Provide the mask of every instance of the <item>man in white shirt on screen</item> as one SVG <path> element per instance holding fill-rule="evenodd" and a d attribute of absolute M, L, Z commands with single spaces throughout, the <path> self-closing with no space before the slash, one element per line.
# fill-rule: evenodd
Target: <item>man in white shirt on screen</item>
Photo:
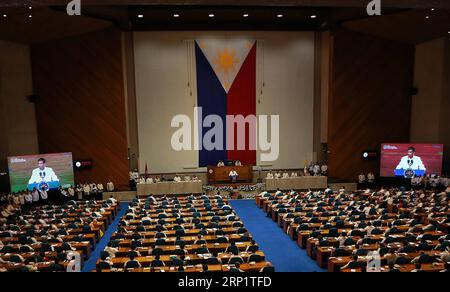
<path fill-rule="evenodd" d="M 408 169 L 415 170 L 421 170 L 426 171 L 426 169 L 421 158 L 417 156 L 415 156 L 416 149 L 413 147 L 409 147 L 408 150 L 408 155 L 403 157 L 402 158 L 400 162 L 396 168 L 398 170 L 410 170 Z"/>
<path fill-rule="evenodd" d="M 59 180 L 52 168 L 46 167 L 46 161 L 43 157 L 38 160 L 38 168 L 34 169 L 32 172 L 31 178 L 29 180 L 28 184 L 35 184 L 43 182 L 59 182 Z"/>

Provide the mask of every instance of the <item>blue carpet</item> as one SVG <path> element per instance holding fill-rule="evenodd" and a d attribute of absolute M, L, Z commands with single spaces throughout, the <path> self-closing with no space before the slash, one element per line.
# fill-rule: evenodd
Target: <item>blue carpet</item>
<path fill-rule="evenodd" d="M 91 254 L 89 259 L 85 263 L 82 272 L 90 272 L 96 269 L 96 263 L 100 257 L 100 254 L 105 248 L 109 242 L 111 237 L 118 227 L 119 222 L 122 217 L 125 213 L 128 208 L 129 203 L 125 202 L 120 203 L 120 208 L 121 208 L 113 222 L 108 228 L 100 241 L 96 246 L 96 248 Z"/>
<path fill-rule="evenodd" d="M 283 231 L 271 218 L 267 218 L 265 213 L 257 206 L 254 200 L 231 200 L 230 203 L 247 228 L 266 256 L 267 260 L 273 263 L 277 272 L 325 272 L 326 270 L 320 268 L 315 261 L 310 258 L 306 253 L 306 251 L 302 249 L 286 234 Z"/>

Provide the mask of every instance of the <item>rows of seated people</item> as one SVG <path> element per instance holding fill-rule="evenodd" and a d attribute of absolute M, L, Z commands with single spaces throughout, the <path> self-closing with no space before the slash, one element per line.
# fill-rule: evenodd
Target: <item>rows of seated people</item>
<path fill-rule="evenodd" d="M 265 256 L 253 239 L 227 201 L 220 196 L 192 196 L 169 198 L 165 197 L 141 199 L 134 200 L 119 224 L 118 230 L 113 235 L 97 264 L 97 272 L 124 271 L 155 272 L 163 271 L 168 272 L 198 272 L 207 271 L 230 272 L 248 271 L 257 272 L 261 271 L 268 272 L 274 271 L 274 267 L 265 260 Z"/>
<path fill-rule="evenodd" d="M 0 271 L 4 272 L 11 271 L 31 272 L 38 271 L 64 271 L 81 269 L 84 261 L 89 258 L 90 254 L 108 227 L 116 216 L 120 205 L 116 200 L 112 198 L 104 201 L 88 201 L 80 202 L 70 201 L 62 205 L 50 205 L 34 207 L 29 210 L 23 210 L 18 206 L 10 206 L 8 216 L 0 221 Z"/>
<path fill-rule="evenodd" d="M 346 193 L 344 189 L 336 193 L 328 189 L 324 192 L 316 192 L 298 193 L 294 191 L 284 193 L 279 191 L 274 194 L 263 192 L 256 197 L 256 202 L 293 240 L 297 240 L 299 246 L 306 249 L 309 256 L 317 261 L 318 265 L 331 271 L 355 272 L 364 271 L 374 263 L 378 271 L 406 272 L 433 271 L 449 271 L 450 253 L 450 240 L 449 231 L 450 227 L 449 192 L 433 193 L 425 190 L 409 192 L 397 189 L 383 189 L 373 192 L 369 190 Z"/>

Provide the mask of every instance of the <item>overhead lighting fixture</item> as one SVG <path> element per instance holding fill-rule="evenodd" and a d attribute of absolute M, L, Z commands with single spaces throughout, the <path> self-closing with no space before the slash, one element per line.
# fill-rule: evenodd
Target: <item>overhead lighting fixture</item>
<path fill-rule="evenodd" d="M 29 10 L 32 10 L 32 6 L 29 6 Z"/>
<path fill-rule="evenodd" d="M 180 16 L 180 14 L 174 14 L 173 17 L 175 18 L 179 18 Z"/>
<path fill-rule="evenodd" d="M 277 18 L 283 18 L 285 16 L 283 14 L 279 14 L 278 13 Z"/>
<path fill-rule="evenodd" d="M 3 18 L 6 18 L 7 16 L 7 14 L 3 14 Z"/>
<path fill-rule="evenodd" d="M 317 15 L 311 15 L 311 19 L 313 19 L 317 18 Z"/>
<path fill-rule="evenodd" d="M 426 19 L 429 19 L 430 17 L 431 16 L 426 16 Z"/>
<path fill-rule="evenodd" d="M 32 15 L 27 16 L 30 18 L 32 18 Z"/>
<path fill-rule="evenodd" d="M 245 18 L 249 17 L 249 14 L 245 13 L 247 14 L 243 14 L 244 19 Z"/>
<path fill-rule="evenodd" d="M 214 18 L 215 16 L 215 14 L 212 14 L 212 13 L 208 15 L 210 19 L 211 18 Z"/>
<path fill-rule="evenodd" d="M 431 8 L 431 11 L 435 11 L 435 8 Z"/>
<path fill-rule="evenodd" d="M 139 14 L 138 17 L 139 18 L 143 18 L 145 16 L 143 14 Z"/>

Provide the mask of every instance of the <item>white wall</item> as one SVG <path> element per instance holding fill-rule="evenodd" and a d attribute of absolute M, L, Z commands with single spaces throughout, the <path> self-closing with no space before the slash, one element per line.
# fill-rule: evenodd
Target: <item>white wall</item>
<path fill-rule="evenodd" d="M 174 129 L 170 127 L 171 118 L 177 114 L 187 114 L 193 121 L 193 109 L 196 105 L 195 68 L 189 70 L 188 53 L 186 41 L 208 36 L 227 37 L 232 38 L 241 37 L 258 40 L 264 48 L 264 55 L 258 49 L 258 91 L 257 114 L 280 114 L 280 154 L 278 160 L 271 163 L 270 168 L 294 168 L 303 167 L 305 160 L 311 160 L 313 155 L 313 113 L 314 67 L 314 34 L 303 32 L 135 32 L 134 37 L 136 86 L 138 121 L 140 168 L 142 172 L 147 161 L 151 173 L 159 173 L 191 171 L 184 168 L 191 166 L 198 167 L 198 153 L 194 151 L 177 152 L 172 150 L 170 142 Z M 188 87 L 188 79 L 193 81 L 192 96 Z M 263 88 L 263 96 L 258 94 Z M 263 78 L 266 86 L 262 88 Z M 258 164 L 260 156 L 257 152 Z"/>

